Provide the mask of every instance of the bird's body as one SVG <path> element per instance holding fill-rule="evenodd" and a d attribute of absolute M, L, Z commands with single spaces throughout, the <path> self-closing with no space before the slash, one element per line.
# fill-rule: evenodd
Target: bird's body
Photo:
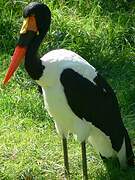
<path fill-rule="evenodd" d="M 92 81 L 96 75 L 96 73 L 95 68 L 88 64 L 85 60 L 75 53 L 74 52 L 63 49 L 58 49 L 60 50 L 55 50 L 48 53 L 41 58 L 42 62 L 42 65 L 46 66 L 45 67 L 44 73 L 43 75 L 37 82 L 43 89 L 43 93 L 45 101 L 45 106 L 51 116 L 54 118 L 58 132 L 62 135 L 66 136 L 69 132 L 77 135 L 79 141 L 83 141 L 88 138 L 90 132 L 89 129 L 88 122 L 84 120 L 82 120 L 76 115 L 74 113 L 68 103 L 66 95 L 64 91 L 64 87 L 61 81 L 61 75 L 63 74 L 64 70 L 69 69 L 69 68 L 81 73 L 84 77 Z M 81 126 L 81 130 L 80 132 L 80 128 Z"/>
<path fill-rule="evenodd" d="M 103 77 L 98 73 L 94 67 L 81 57 L 72 51 L 61 49 L 51 51 L 43 56 L 42 58 L 38 58 L 37 53 L 39 47 L 50 26 L 51 20 L 51 13 L 48 7 L 41 3 L 30 3 L 24 10 L 24 15 L 25 21 L 20 32 L 20 37 L 7 73 L 4 80 L 6 84 L 19 65 L 21 60 L 25 55 L 25 67 L 29 75 L 42 87 L 46 109 L 53 118 L 58 132 L 63 138 L 67 137 L 68 133 L 72 133 L 76 135 L 78 140 L 82 143 L 84 165 L 83 167 L 84 177 L 87 177 L 86 168 L 86 160 L 84 147 L 84 142 L 87 140 L 93 145 L 98 153 L 103 157 L 108 158 L 116 156 L 119 160 L 121 167 L 134 166 L 134 157 L 129 137 L 122 120 L 116 96 L 113 90 Z M 64 161 L 67 162 L 67 151 L 66 142 L 64 139 L 63 144 L 65 148 Z M 65 165 L 68 171 L 68 161 Z"/>
<path fill-rule="evenodd" d="M 101 77 L 94 67 L 90 65 L 87 61 L 75 53 L 71 51 L 63 49 L 53 50 L 46 54 L 41 58 L 42 66 L 45 66 L 44 71 L 41 77 L 37 82 L 42 88 L 44 97 L 45 106 L 50 115 L 54 118 L 56 128 L 59 134 L 63 136 L 67 137 L 68 133 L 72 133 L 77 136 L 77 139 L 81 142 L 88 140 L 94 147 L 99 154 L 104 157 L 108 158 L 116 156 L 119 158 L 120 163 L 122 167 L 126 167 L 126 155 L 125 132 L 126 130 L 122 122 L 117 100 L 113 91 L 106 81 Z"/>

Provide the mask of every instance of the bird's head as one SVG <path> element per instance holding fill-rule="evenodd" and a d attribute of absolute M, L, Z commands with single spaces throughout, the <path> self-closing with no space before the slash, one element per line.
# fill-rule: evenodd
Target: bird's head
<path fill-rule="evenodd" d="M 24 19 L 22 27 L 20 31 L 20 37 L 18 41 L 17 45 L 15 49 L 6 75 L 3 82 L 5 84 L 7 83 L 15 71 L 21 63 L 25 56 L 27 51 L 34 40 L 38 37 L 44 37 L 48 30 L 50 26 L 51 20 L 51 13 L 47 5 L 41 3 L 35 2 L 33 2 L 29 4 L 24 8 L 23 15 Z"/>

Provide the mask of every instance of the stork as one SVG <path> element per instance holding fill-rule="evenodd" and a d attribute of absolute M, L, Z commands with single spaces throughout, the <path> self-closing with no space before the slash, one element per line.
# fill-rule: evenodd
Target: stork
<path fill-rule="evenodd" d="M 37 56 L 38 49 L 42 41 L 50 27 L 51 21 L 51 13 L 47 5 L 36 2 L 32 2 L 25 7 L 23 13 L 24 21 L 20 33 L 20 37 L 14 52 L 6 75 L 3 83 L 6 85 L 13 74 L 21 63 L 23 58 L 25 58 L 25 68 L 29 75 L 33 79 L 42 87 L 45 106 L 49 114 L 53 117 L 57 131 L 62 136 L 63 143 L 65 171 L 69 173 L 68 155 L 67 146 L 67 135 L 71 133 L 76 135 L 78 140 L 81 144 L 82 150 L 83 174 L 84 179 L 88 179 L 87 172 L 86 151 L 85 142 L 89 141 L 100 155 L 103 158 L 107 158 L 116 157 L 119 161 L 120 166 L 124 168 L 128 166 L 134 166 L 134 156 L 129 136 L 127 131 L 123 123 L 121 116 L 117 99 L 115 93 L 107 82 L 96 70 L 96 69 L 80 56 L 72 51 L 64 49 L 59 49 L 50 51 L 41 58 Z"/>

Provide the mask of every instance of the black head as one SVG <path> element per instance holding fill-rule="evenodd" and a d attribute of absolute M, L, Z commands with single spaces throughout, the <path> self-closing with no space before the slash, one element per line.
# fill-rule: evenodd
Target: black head
<path fill-rule="evenodd" d="M 51 13 L 47 5 L 40 3 L 36 2 L 32 2 L 26 6 L 23 12 L 24 20 L 20 33 L 20 36 L 13 55 L 11 61 L 9 68 L 4 80 L 4 84 L 6 84 L 9 80 L 10 78 L 13 74 L 24 58 L 26 59 L 25 63 L 27 63 L 27 69 L 33 78 L 36 79 L 34 75 L 33 77 L 33 72 L 31 72 L 31 62 L 28 61 L 33 60 L 34 67 L 38 68 L 39 72 L 39 76 L 40 76 L 43 70 L 42 66 L 38 64 L 41 62 L 39 61 L 36 65 L 37 56 L 36 56 L 38 48 L 47 32 L 50 26 L 51 20 Z M 30 63 L 30 67 L 29 65 Z"/>
<path fill-rule="evenodd" d="M 23 13 L 23 17 L 26 18 L 31 16 L 35 16 L 36 21 L 39 32 L 43 32 L 43 31 L 47 32 L 50 26 L 51 20 L 51 12 L 47 5 L 43 4 L 44 3 L 35 2 L 31 2 L 31 3 L 27 5 L 24 9 Z"/>
<path fill-rule="evenodd" d="M 40 40 L 39 42 L 38 40 L 39 44 L 44 37 L 49 29 L 51 21 L 51 14 L 50 10 L 47 5 L 43 4 L 44 3 L 33 2 L 29 4 L 24 8 L 23 14 L 24 20 L 20 33 L 20 37 L 18 43 L 18 45 L 27 47 L 32 44 L 33 44 L 35 38 L 37 39 L 41 39 Z"/>

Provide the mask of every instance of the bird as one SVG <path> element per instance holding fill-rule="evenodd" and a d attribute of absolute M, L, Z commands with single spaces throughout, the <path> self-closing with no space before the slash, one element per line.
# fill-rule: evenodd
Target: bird
<path fill-rule="evenodd" d="M 51 117 L 53 117 L 56 129 L 62 140 L 64 156 L 64 160 L 65 174 L 69 172 L 68 152 L 67 145 L 67 139 L 69 133 L 76 135 L 77 139 L 81 143 L 82 151 L 83 173 L 83 177 L 88 180 L 87 168 L 86 145 L 87 140 L 92 145 L 100 156 L 107 159 L 115 157 L 118 159 L 121 168 L 131 167 L 134 166 L 134 156 L 133 151 L 128 133 L 123 123 L 117 98 L 115 92 L 109 84 L 96 69 L 83 58 L 81 56 L 70 50 L 64 49 L 57 49 L 49 51 L 41 59 L 38 55 L 38 51 L 39 47 L 50 28 L 51 22 L 51 12 L 48 6 L 45 4 L 37 2 L 30 2 L 24 9 L 23 14 L 24 20 L 20 32 L 20 36 L 12 57 L 8 70 L 3 81 L 5 86 L 24 59 L 24 65 L 26 70 L 31 78 L 36 81 L 38 85 L 42 87 L 44 101 L 45 107 Z"/>

